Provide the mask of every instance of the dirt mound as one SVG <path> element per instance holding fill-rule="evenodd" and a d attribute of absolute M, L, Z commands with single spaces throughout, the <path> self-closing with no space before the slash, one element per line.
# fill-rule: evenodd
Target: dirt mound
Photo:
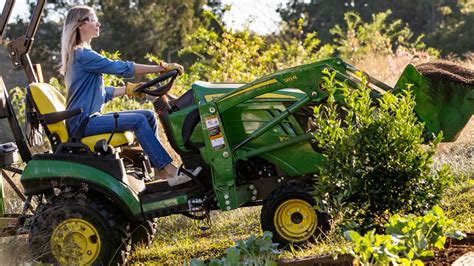
<path fill-rule="evenodd" d="M 434 62 L 430 62 L 421 64 L 416 66 L 416 69 L 424 76 L 434 81 L 441 81 L 459 83 L 465 85 L 474 86 L 474 70 L 465 67 L 459 64 L 453 62 L 445 61 L 438 61 Z"/>
<path fill-rule="evenodd" d="M 435 256 L 431 258 L 422 260 L 424 264 L 436 266 L 441 265 L 450 265 L 464 254 L 474 252 L 474 233 L 467 233 L 467 237 L 460 240 L 452 239 L 448 239 L 445 245 L 445 249 L 439 250 L 435 250 Z M 340 266 L 353 265 L 353 257 L 350 255 L 344 254 L 346 255 L 338 255 L 336 259 L 333 255 L 322 256 L 311 256 L 293 259 L 281 259 L 277 262 L 279 266 L 289 265 L 296 266 Z"/>

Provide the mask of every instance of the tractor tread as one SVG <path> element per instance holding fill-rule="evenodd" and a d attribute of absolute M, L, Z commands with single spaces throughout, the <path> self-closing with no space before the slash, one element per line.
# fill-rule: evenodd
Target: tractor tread
<path fill-rule="evenodd" d="M 108 229 L 111 233 L 111 237 L 105 241 L 112 243 L 110 254 L 104 254 L 103 261 L 97 261 L 93 264 L 125 264 L 130 256 L 131 248 L 130 226 L 126 219 L 108 200 L 95 197 L 88 197 L 88 195 L 79 191 L 73 191 L 71 192 L 63 192 L 47 201 L 46 203 L 40 204 L 34 214 L 30 229 L 29 245 L 33 256 L 33 260 L 49 263 L 56 263 L 50 247 L 49 238 L 54 227 L 65 219 L 72 218 L 79 218 L 83 216 L 79 210 L 83 209 L 87 211 L 89 215 L 95 215 L 104 221 Z"/>

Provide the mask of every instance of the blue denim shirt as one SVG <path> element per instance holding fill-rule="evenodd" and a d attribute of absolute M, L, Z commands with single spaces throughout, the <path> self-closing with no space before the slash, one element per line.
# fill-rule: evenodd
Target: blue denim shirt
<path fill-rule="evenodd" d="M 67 101 L 67 110 L 82 108 L 83 112 L 79 115 L 73 117 L 66 120 L 66 124 L 70 134 L 72 134 L 84 118 L 100 111 L 105 103 L 112 99 L 114 87 L 105 87 L 102 76 L 104 74 L 120 75 L 126 78 L 133 78 L 135 71 L 135 67 L 133 62 L 115 61 L 106 58 L 91 49 L 85 48 L 77 48 L 74 53 L 74 59 L 72 64 L 68 70 L 65 81 L 68 90 Z"/>

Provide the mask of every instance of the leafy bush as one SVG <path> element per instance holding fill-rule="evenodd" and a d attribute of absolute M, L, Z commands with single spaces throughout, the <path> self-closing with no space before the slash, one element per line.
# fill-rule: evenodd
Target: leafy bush
<path fill-rule="evenodd" d="M 212 266 L 225 265 L 276 265 L 276 259 L 278 254 L 280 254 L 276 247 L 279 244 L 272 243 L 272 233 L 267 231 L 266 231 L 261 238 L 257 238 L 253 235 L 246 240 L 238 240 L 235 247 L 227 248 L 225 257 L 218 259 L 213 259 L 208 263 L 197 260 L 191 260 L 191 266 L 201 266 L 208 265 Z"/>
<path fill-rule="evenodd" d="M 337 25 L 330 30 L 336 44 L 336 49 L 339 53 L 341 57 L 351 60 L 358 60 L 370 54 L 386 55 L 391 54 L 397 49 L 419 50 L 427 48 L 421 40 L 425 35 L 421 35 L 416 38 L 410 29 L 403 24 L 401 20 L 395 20 L 391 22 L 387 22 L 388 18 L 392 12 L 388 9 L 387 11 L 372 15 L 372 22 L 369 23 L 362 21 L 361 17 L 355 12 L 348 12 L 344 14 L 345 28 Z M 432 48 L 428 48 L 428 52 L 436 56 L 440 53 Z"/>
<path fill-rule="evenodd" d="M 390 218 L 385 230 L 386 234 L 382 235 L 375 234 L 375 230 L 370 231 L 363 236 L 354 231 L 346 231 L 345 235 L 347 239 L 353 242 L 352 246 L 344 251 L 354 256 L 356 261 L 363 265 L 386 265 L 390 263 L 394 265 L 400 264 L 405 265 L 424 265 L 419 259 L 427 258 L 434 256 L 433 248 L 443 249 L 447 238 L 448 237 L 460 239 L 466 235 L 456 229 L 453 220 L 447 218 L 440 207 L 435 206 L 423 216 L 418 217 L 411 214 L 405 217 L 396 214 Z"/>
<path fill-rule="evenodd" d="M 277 41 L 273 41 L 265 37 L 253 34 L 247 29 L 239 32 L 235 32 L 231 30 L 227 30 L 222 26 L 222 22 L 216 16 L 208 12 L 205 15 L 216 23 L 221 25 L 221 32 L 215 32 L 206 27 L 201 27 L 195 32 L 187 37 L 190 45 L 180 51 L 180 55 L 194 55 L 199 59 L 189 68 L 190 82 L 199 79 L 211 82 L 249 82 L 264 75 L 272 73 L 280 69 L 311 62 L 330 56 L 334 52 L 331 45 L 320 45 L 320 41 L 317 37 L 315 33 L 308 34 L 303 40 L 294 39 Z"/>
<path fill-rule="evenodd" d="M 443 167 L 437 172 L 431 169 L 432 157 L 442 136 L 437 136 L 433 142 L 425 144 L 424 129 L 413 110 L 415 104 L 414 99 L 409 90 L 397 95 L 387 92 L 378 100 L 371 99 L 370 90 L 364 80 L 359 88 L 349 89 L 346 83 L 335 80 L 335 74 L 326 71 L 322 86 L 330 93 L 327 105 L 315 108 L 316 123 L 319 128 L 315 138 L 325 155 L 326 163 L 315 180 L 315 201 L 322 203 L 321 208 L 333 215 L 340 213 L 346 218 L 344 226 L 366 230 L 377 227 L 384 223 L 389 214 L 400 212 L 409 213 L 420 213 L 438 203 L 444 190 L 451 181 L 448 167 Z M 344 104 L 337 104 L 336 99 Z"/>
<path fill-rule="evenodd" d="M 25 104 L 26 90 L 22 88 L 18 87 L 14 87 L 11 91 L 10 99 L 15 113 L 17 118 L 20 125 L 24 125 L 25 121 Z"/>

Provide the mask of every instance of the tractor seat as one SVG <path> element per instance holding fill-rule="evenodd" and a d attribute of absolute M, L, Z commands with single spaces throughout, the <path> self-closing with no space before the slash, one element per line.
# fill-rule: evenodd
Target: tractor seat
<path fill-rule="evenodd" d="M 49 115 L 66 111 L 66 101 L 63 95 L 56 89 L 49 84 L 45 83 L 33 83 L 29 85 L 29 92 L 35 108 L 39 117 L 49 114 Z M 54 149 L 61 143 L 67 142 L 69 138 L 69 133 L 66 126 L 65 119 L 72 116 L 68 116 L 56 122 L 50 123 L 45 122 L 45 119 L 39 119 Z M 126 132 L 122 133 L 116 132 L 111 139 L 110 143 L 113 147 L 117 147 L 125 145 L 131 145 L 135 140 L 133 132 Z M 81 138 L 81 143 L 85 144 L 92 150 L 94 150 L 94 146 L 96 142 L 102 139 L 108 140 L 111 134 L 111 133 L 94 135 Z"/>

